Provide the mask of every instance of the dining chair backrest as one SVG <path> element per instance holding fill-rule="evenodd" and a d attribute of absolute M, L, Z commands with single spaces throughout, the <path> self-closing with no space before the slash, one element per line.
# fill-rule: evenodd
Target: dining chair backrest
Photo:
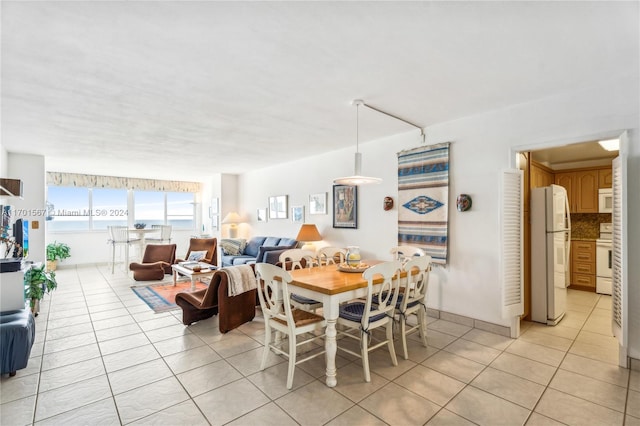
<path fill-rule="evenodd" d="M 115 243 L 127 243 L 130 241 L 128 227 L 126 226 L 109 226 L 108 229 L 110 237 L 110 242 Z"/>
<path fill-rule="evenodd" d="M 168 241 L 171 239 L 172 227 L 171 225 L 152 225 L 151 228 L 154 229 L 159 229 L 160 231 L 160 236 L 158 239 L 162 240 L 166 240 Z"/>
<path fill-rule="evenodd" d="M 363 272 L 362 276 L 367 282 L 367 293 L 364 310 L 361 323 L 363 330 L 367 330 L 371 318 L 375 318 L 381 315 L 384 316 L 393 317 L 393 312 L 396 306 L 398 296 L 401 266 L 401 261 L 389 261 L 372 266 Z M 382 284 L 373 283 L 382 277 Z M 375 299 L 376 303 L 372 303 Z"/>
<path fill-rule="evenodd" d="M 344 263 L 346 254 L 346 250 L 341 248 L 329 246 L 322 248 L 318 251 L 318 260 L 321 265 L 336 264 L 336 258 L 339 258 L 339 263 Z"/>
<path fill-rule="evenodd" d="M 429 274 L 431 266 L 431 256 L 426 256 L 413 257 L 403 266 L 403 270 L 408 273 L 406 279 L 401 280 L 401 286 L 403 289 L 403 296 L 400 305 L 400 312 L 405 312 L 408 307 L 420 303 L 424 304 L 424 300 L 428 288 Z"/>
<path fill-rule="evenodd" d="M 391 248 L 390 252 L 393 256 L 393 260 L 405 260 L 410 259 L 417 256 L 424 256 L 426 255 L 425 251 L 417 247 L 406 245 L 401 245 Z"/>
<path fill-rule="evenodd" d="M 266 263 L 255 263 L 256 276 L 258 280 L 258 296 L 263 314 L 266 319 L 271 318 L 275 318 L 285 322 L 293 329 L 294 325 L 290 303 L 283 303 L 283 300 L 289 300 L 289 295 L 288 284 L 293 280 L 289 272 L 278 266 Z"/>
<path fill-rule="evenodd" d="M 282 265 L 282 268 L 286 270 L 302 269 L 306 266 L 307 267 L 311 267 L 314 263 L 315 254 L 313 251 L 301 249 L 288 249 L 281 253 L 279 257 L 279 261 Z M 305 260 L 305 266 L 302 265 L 302 260 Z"/>

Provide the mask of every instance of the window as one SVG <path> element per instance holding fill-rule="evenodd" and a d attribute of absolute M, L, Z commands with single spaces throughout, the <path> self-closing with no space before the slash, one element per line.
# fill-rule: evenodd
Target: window
<path fill-rule="evenodd" d="M 194 194 L 185 192 L 167 192 L 167 224 L 172 226 L 177 229 L 195 229 L 194 214 Z"/>
<path fill-rule="evenodd" d="M 58 231 L 106 230 L 108 226 L 118 225 L 125 226 L 130 224 L 130 212 L 134 211 L 133 223 L 144 223 L 149 227 L 155 224 L 161 225 L 166 224 L 172 225 L 176 229 L 185 229 L 194 230 L 196 226 L 195 217 L 195 193 L 187 192 L 173 192 L 118 189 L 52 186 L 47 186 L 48 196 L 47 226 L 50 231 Z M 130 195 L 132 195 L 133 205 L 130 204 Z"/>
<path fill-rule="evenodd" d="M 71 187 L 49 186 L 47 197 L 48 202 L 53 205 L 53 210 L 51 215 L 51 219 L 47 223 L 48 228 L 55 231 L 89 230 L 90 217 L 89 189 L 80 187 Z"/>
<path fill-rule="evenodd" d="M 163 225 L 165 222 L 165 193 L 157 191 L 134 191 L 134 223 L 144 223 L 149 227 L 150 225 L 157 224 Z"/>
<path fill-rule="evenodd" d="M 112 189 L 96 188 L 92 190 L 92 229 L 98 229 L 103 230 L 110 226 L 127 226 L 128 222 L 127 189 Z"/>

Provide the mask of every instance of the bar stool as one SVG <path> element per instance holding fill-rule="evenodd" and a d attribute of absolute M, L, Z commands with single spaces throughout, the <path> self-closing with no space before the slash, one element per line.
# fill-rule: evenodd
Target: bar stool
<path fill-rule="evenodd" d="M 109 226 L 108 229 L 110 238 L 107 242 L 112 245 L 112 274 L 114 273 L 115 263 L 115 252 L 116 246 L 124 246 L 125 250 L 125 268 L 129 261 L 129 249 L 131 245 L 136 245 L 140 246 L 141 240 L 138 238 L 131 238 L 129 234 L 128 228 L 125 226 Z"/>

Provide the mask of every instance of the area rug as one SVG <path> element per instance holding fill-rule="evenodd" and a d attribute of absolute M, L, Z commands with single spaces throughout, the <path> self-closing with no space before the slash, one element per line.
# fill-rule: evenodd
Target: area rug
<path fill-rule="evenodd" d="M 423 146 L 398 153 L 398 244 L 415 246 L 421 248 L 432 257 L 432 263 L 445 264 L 447 260 L 449 161 L 449 142 L 436 145 Z"/>
<path fill-rule="evenodd" d="M 184 292 L 191 292 L 191 281 L 179 281 L 174 287 L 173 282 L 164 282 L 147 285 L 133 286 L 131 287 L 135 294 L 157 313 L 164 312 L 180 308 L 175 303 L 175 297 L 177 293 Z M 207 288 L 207 284 L 200 282 L 196 282 L 196 291 Z"/>

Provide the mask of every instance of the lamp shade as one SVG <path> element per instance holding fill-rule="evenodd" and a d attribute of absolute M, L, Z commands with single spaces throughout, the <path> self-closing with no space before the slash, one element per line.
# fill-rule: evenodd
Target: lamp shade
<path fill-rule="evenodd" d="M 224 224 L 235 224 L 242 223 L 243 221 L 240 215 L 236 212 L 229 212 L 223 219 L 221 223 Z"/>
<path fill-rule="evenodd" d="M 319 232 L 315 224 L 303 224 L 300 229 L 296 238 L 299 241 L 305 242 L 314 241 L 321 241 L 322 237 Z"/>

